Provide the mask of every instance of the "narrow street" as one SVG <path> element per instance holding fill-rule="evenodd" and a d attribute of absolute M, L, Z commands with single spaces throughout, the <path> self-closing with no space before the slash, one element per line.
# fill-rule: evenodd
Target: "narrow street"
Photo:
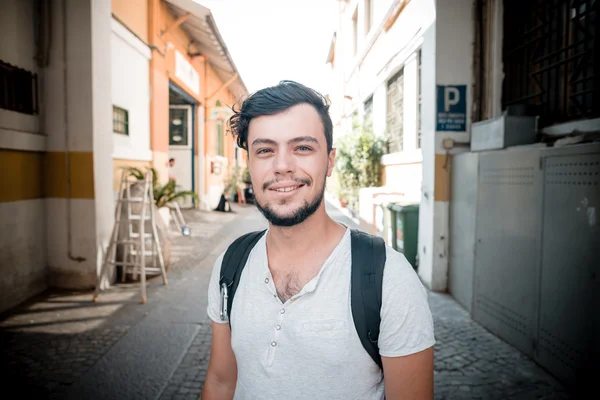
<path fill-rule="evenodd" d="M 54 292 L 36 298 L 5 316 L 0 323 L 0 340 L 3 349 L 0 361 L 0 367 L 4 373 L 4 390 L 16 389 L 20 399 L 32 394 L 36 398 L 110 399 L 199 399 L 208 363 L 210 343 L 210 323 L 205 313 L 207 285 L 213 262 L 233 239 L 243 233 L 266 226 L 265 221 L 255 208 L 236 206 L 235 213 L 225 214 L 193 211 L 185 213 L 193 233 L 191 237 L 179 237 L 174 240 L 168 286 L 163 286 L 160 278 L 153 278 L 148 285 L 148 304 L 139 304 L 139 286 L 120 284 L 101 294 L 99 302 L 93 305 L 91 293 Z M 435 399 L 558 399 L 567 398 L 560 385 L 533 362 L 471 320 L 466 312 L 450 296 L 430 292 L 430 304 L 434 317 L 437 343 L 435 349 Z M 333 207 L 327 206 L 332 217 L 352 227 L 352 221 Z"/>

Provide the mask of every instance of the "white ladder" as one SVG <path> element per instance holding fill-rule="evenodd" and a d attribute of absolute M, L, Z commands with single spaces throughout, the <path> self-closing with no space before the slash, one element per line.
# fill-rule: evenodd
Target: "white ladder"
<path fill-rule="evenodd" d="M 120 265 L 122 269 L 122 281 L 124 281 L 126 273 L 130 270 L 135 281 L 140 274 L 141 302 L 145 304 L 147 300 L 146 291 L 146 272 L 158 272 L 162 274 L 164 285 L 168 284 L 166 273 L 155 220 L 152 178 L 151 171 L 147 172 L 143 181 L 130 179 L 128 170 L 123 170 L 117 202 L 115 209 L 115 222 L 109 245 L 104 258 L 93 299 L 96 303 L 101 289 L 101 284 L 111 265 Z M 126 206 L 126 217 L 127 229 L 125 237 L 119 239 L 119 232 L 121 224 L 122 205 Z M 143 193 L 141 197 L 132 197 L 131 192 L 131 185 L 143 183 Z M 152 268 L 146 267 L 146 256 L 158 257 L 159 268 Z M 116 251 L 119 244 L 123 245 L 123 261 L 116 261 Z M 133 214 L 132 209 L 132 204 L 139 204 L 141 208 L 140 214 Z M 152 232 L 145 233 L 145 221 L 150 221 Z M 151 240 L 151 249 L 146 248 L 148 240 Z M 134 225 L 138 225 L 138 231 L 134 232 Z"/>

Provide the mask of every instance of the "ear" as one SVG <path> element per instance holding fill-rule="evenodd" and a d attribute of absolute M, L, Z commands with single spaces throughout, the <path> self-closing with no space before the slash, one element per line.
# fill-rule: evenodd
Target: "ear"
<path fill-rule="evenodd" d="M 334 148 L 333 147 L 328 156 L 328 164 L 327 177 L 330 177 L 333 171 L 333 170 L 335 163 L 336 149 Z"/>

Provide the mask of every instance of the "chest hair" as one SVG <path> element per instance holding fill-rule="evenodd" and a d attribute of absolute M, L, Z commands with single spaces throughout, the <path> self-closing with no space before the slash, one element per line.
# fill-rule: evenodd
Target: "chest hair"
<path fill-rule="evenodd" d="M 279 299 L 284 303 L 292 297 L 299 293 L 308 281 L 300 277 L 297 270 L 290 270 L 292 271 L 278 272 L 272 272 L 274 282 Z"/>

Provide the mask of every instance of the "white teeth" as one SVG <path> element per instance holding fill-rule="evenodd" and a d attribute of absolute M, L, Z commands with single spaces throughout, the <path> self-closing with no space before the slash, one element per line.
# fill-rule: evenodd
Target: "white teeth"
<path fill-rule="evenodd" d="M 296 189 L 297 187 L 296 186 L 292 187 L 280 188 L 276 189 L 276 191 L 281 192 L 289 192 Z"/>

